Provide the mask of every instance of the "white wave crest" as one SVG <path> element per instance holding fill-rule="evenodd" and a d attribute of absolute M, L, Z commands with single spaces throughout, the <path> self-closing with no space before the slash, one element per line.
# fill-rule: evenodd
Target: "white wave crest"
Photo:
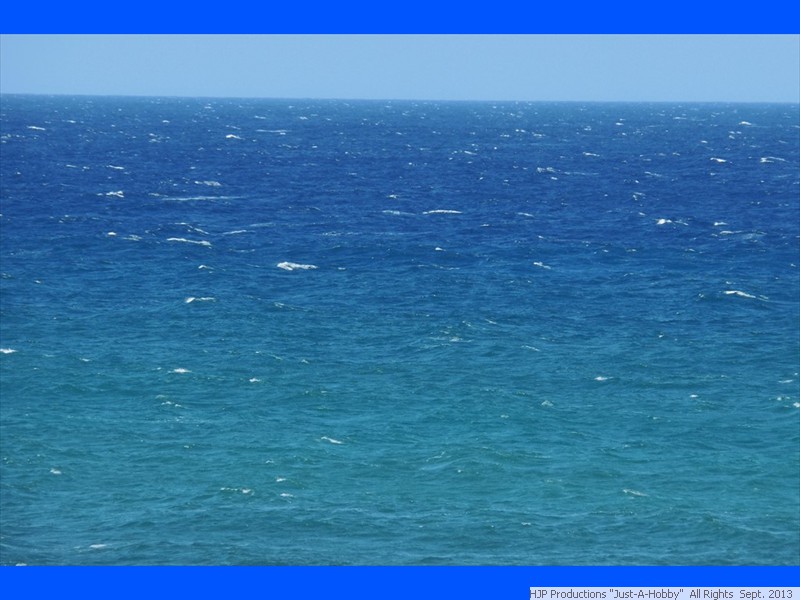
<path fill-rule="evenodd" d="M 738 290 L 725 290 L 723 293 L 726 295 L 733 295 L 737 296 L 751 299 L 755 299 L 768 300 L 767 296 L 758 296 L 751 294 Z"/>
<path fill-rule="evenodd" d="M 0 353 L 5 354 L 10 354 L 15 353 L 18 351 L 17 350 L 10 348 L 0 348 Z"/>
<path fill-rule="evenodd" d="M 176 242 L 187 243 L 206 246 L 209 247 L 212 245 L 209 241 L 203 240 L 191 240 L 184 238 L 180 238 L 172 237 L 167 239 L 167 241 L 172 242 Z"/>
<path fill-rule="evenodd" d="M 250 488 L 241 488 L 225 487 L 221 487 L 219 491 L 232 492 L 239 492 L 245 495 L 250 495 L 255 491 Z"/>
<path fill-rule="evenodd" d="M 312 264 L 303 264 L 285 261 L 277 264 L 276 266 L 281 269 L 289 271 L 298 270 L 304 270 L 317 269 L 318 267 Z"/>
<path fill-rule="evenodd" d="M 188 297 L 185 299 L 185 303 L 190 304 L 188 303 L 197 302 L 212 301 L 216 301 L 216 298 L 212 297 Z"/>
<path fill-rule="evenodd" d="M 462 212 L 461 211 L 445 209 L 436 209 L 432 210 L 423 212 L 424 215 L 439 214 L 462 214 Z"/>
<path fill-rule="evenodd" d="M 319 439 L 324 440 L 330 442 L 331 444 L 335 444 L 339 445 L 345 443 L 341 441 L 327 436 L 323 436 Z"/>
<path fill-rule="evenodd" d="M 222 195 L 218 196 L 200 195 L 194 196 L 186 196 L 176 197 L 162 196 L 164 200 L 168 201 L 179 202 L 202 201 L 207 201 L 230 200 L 239 198 L 242 196 L 230 196 Z"/>

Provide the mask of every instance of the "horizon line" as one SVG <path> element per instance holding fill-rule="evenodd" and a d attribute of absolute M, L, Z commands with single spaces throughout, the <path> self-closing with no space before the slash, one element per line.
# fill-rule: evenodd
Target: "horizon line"
<path fill-rule="evenodd" d="M 191 100 L 250 100 L 273 101 L 327 101 L 350 102 L 430 102 L 453 103 L 522 103 L 531 104 L 535 103 L 592 104 L 709 104 L 762 105 L 773 104 L 800 106 L 800 97 L 796 100 L 730 100 L 718 99 L 710 100 L 688 99 L 669 99 L 665 100 L 645 99 L 630 100 L 622 99 L 472 99 L 436 98 L 368 98 L 321 96 L 241 96 L 162 94 L 126 94 L 46 92 L 6 92 L 0 90 L 0 97 L 7 96 L 70 97 L 97 98 Z"/>

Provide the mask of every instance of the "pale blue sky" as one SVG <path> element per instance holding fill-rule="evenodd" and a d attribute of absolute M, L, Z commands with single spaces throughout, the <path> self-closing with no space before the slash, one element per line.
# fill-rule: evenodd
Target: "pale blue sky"
<path fill-rule="evenodd" d="M 800 35 L 4 35 L 0 37 L 0 93 L 299 98 L 488 100 L 800 102 Z"/>

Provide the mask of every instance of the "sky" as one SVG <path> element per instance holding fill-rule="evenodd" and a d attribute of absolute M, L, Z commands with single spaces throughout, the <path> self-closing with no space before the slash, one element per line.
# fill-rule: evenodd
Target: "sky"
<path fill-rule="evenodd" d="M 559 101 L 800 102 L 800 35 L 257 35 L 0 35 L 0 93 L 215 97 Z"/>

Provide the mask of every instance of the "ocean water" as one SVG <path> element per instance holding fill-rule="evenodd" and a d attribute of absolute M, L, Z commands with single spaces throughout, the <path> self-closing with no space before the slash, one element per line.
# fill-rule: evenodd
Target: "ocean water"
<path fill-rule="evenodd" d="M 6 96 L 0 102 L 0 564 L 90 565 L 784 565 L 800 563 L 800 121 L 798 105 L 367 102 Z"/>

